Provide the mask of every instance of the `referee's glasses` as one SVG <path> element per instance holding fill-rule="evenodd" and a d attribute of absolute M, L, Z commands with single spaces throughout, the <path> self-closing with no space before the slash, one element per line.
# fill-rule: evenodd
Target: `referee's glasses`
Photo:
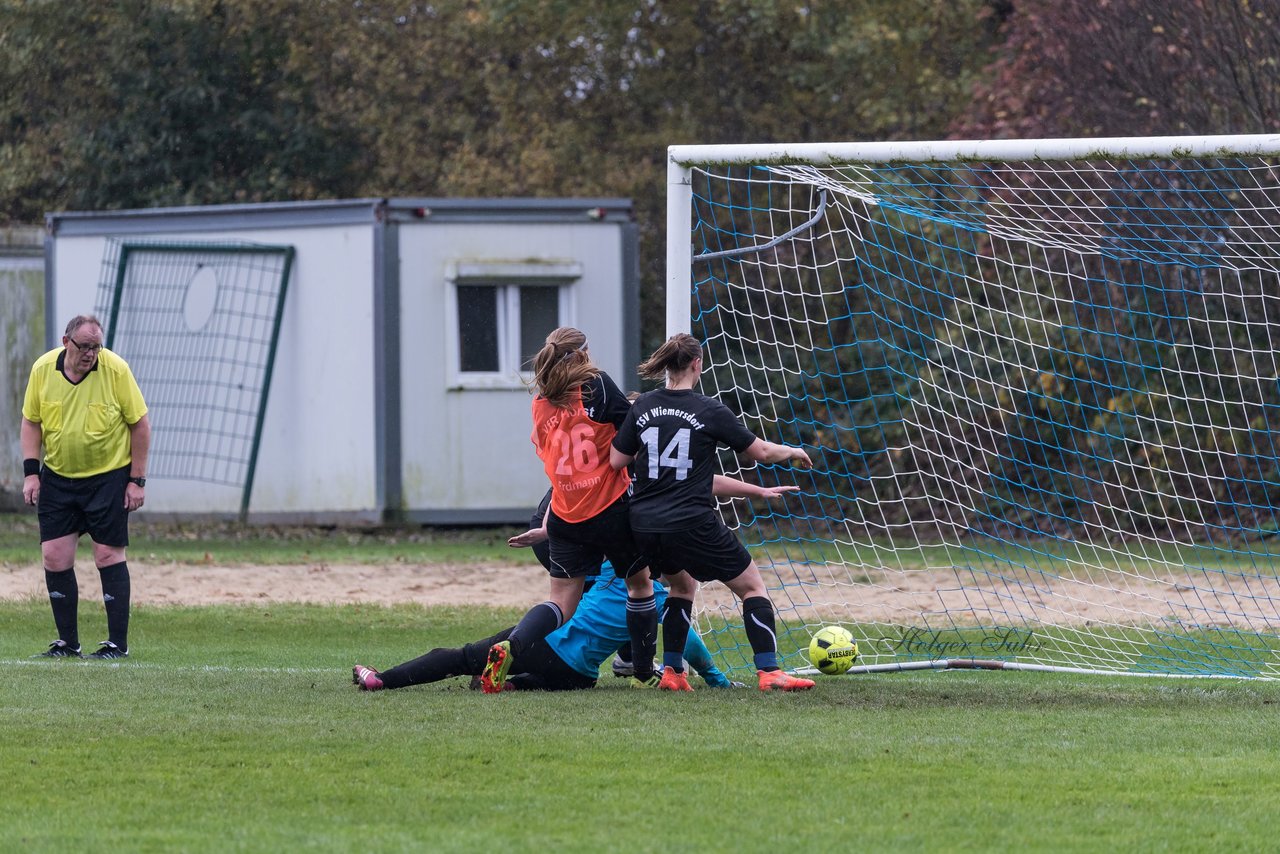
<path fill-rule="evenodd" d="M 67 340 L 76 347 L 80 351 L 87 354 L 95 354 L 103 348 L 103 345 L 99 343 L 89 344 L 83 344 L 78 342 L 71 338 Z"/>

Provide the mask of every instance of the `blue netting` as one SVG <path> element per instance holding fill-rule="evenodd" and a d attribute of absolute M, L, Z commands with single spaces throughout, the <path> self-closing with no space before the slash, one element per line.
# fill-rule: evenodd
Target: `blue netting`
<path fill-rule="evenodd" d="M 1280 170 L 1268 160 L 750 167 L 694 170 L 693 254 L 760 246 L 810 220 L 824 190 L 829 207 L 815 227 L 772 248 L 693 263 L 693 332 L 707 344 L 703 391 L 725 400 L 762 438 L 809 447 L 818 462 L 811 474 L 764 466 L 743 476 L 767 483 L 799 483 L 801 494 L 773 504 L 726 503 L 723 510 L 765 571 L 782 618 L 781 650 L 795 667 L 814 627 L 839 622 L 856 632 L 867 664 L 946 657 L 997 658 L 1126 672 L 1275 676 L 1280 587 L 1275 573 L 1280 492 L 1280 382 L 1275 353 L 1280 343 Z M 735 603 L 708 588 L 700 614 L 710 645 L 738 667 L 750 663 Z"/>

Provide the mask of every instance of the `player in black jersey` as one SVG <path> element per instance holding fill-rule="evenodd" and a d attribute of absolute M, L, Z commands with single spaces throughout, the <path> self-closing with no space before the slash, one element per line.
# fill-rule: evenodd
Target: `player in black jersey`
<path fill-rule="evenodd" d="M 764 441 L 754 436 L 724 404 L 694 391 L 702 370 L 701 343 L 691 335 L 682 332 L 670 338 L 639 366 L 640 375 L 653 380 L 666 376 L 666 388 L 642 394 L 633 404 L 613 441 L 610 464 L 619 470 L 633 463 L 634 490 L 630 506 L 631 526 L 637 543 L 649 560 L 651 569 L 666 575 L 670 592 L 663 613 L 663 672 L 660 689 L 690 691 L 682 660 L 698 582 L 721 581 L 742 601 L 745 630 L 754 653 L 760 690 L 799 690 L 813 687 L 814 681 L 789 676 L 778 667 L 774 610 L 759 571 L 748 552 L 724 524 L 715 510 L 712 489 L 718 445 L 724 445 L 752 460 L 764 463 L 792 462 L 803 469 L 813 465 L 804 449 Z"/>

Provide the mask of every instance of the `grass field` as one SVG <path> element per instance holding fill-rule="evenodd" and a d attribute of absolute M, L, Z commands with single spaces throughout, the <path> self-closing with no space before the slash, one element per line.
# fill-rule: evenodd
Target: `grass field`
<path fill-rule="evenodd" d="M 517 615 L 489 609 L 290 606 L 136 608 L 131 636 L 137 655 L 122 664 L 32 661 L 50 629 L 44 601 L 0 602 L 0 762 L 1 834 L 9 851 L 423 850 L 438 851 L 1117 850 L 1272 850 L 1275 804 L 1280 802 L 1280 766 L 1274 746 L 1280 683 L 954 672 L 825 678 L 808 694 L 775 696 L 744 689 L 674 696 L 626 690 L 611 676 L 594 692 L 484 696 L 456 682 L 370 695 L 349 684 L 353 661 L 387 667 L 432 647 L 481 637 Z"/>
<path fill-rule="evenodd" d="M 395 692 L 362 693 L 349 683 L 354 661 L 385 668 L 436 646 L 472 641 L 516 620 L 518 611 L 482 608 L 288 605 L 134 608 L 131 659 L 121 663 L 32 660 L 53 635 L 45 600 L 0 601 L 0 837 L 6 850 L 29 851 L 735 851 L 1260 851 L 1274 849 L 1274 805 L 1280 801 L 1280 760 L 1274 747 L 1280 682 L 1195 679 L 1172 680 L 1028 673 L 931 672 L 822 678 L 812 693 L 780 696 L 704 689 L 682 697 L 632 691 L 608 675 L 594 692 L 484 696 L 459 681 Z M 134 551 L 179 564 L 299 562 L 311 559 L 433 562 L 510 559 L 505 531 L 361 532 L 138 526 Z M 33 563 L 34 518 L 0 515 L 0 562 Z M 87 596 L 81 606 L 82 633 L 101 627 L 100 607 Z"/>

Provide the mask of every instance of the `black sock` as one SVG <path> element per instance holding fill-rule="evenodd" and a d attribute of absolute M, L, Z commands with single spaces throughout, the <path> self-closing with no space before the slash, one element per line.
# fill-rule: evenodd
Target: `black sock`
<path fill-rule="evenodd" d="M 656 606 L 655 598 L 652 594 L 643 598 L 628 598 L 627 602 L 626 621 L 630 637 L 633 656 L 632 660 L 635 677 L 643 681 L 653 675 L 653 664 L 657 649 L 658 612 Z"/>
<path fill-rule="evenodd" d="M 669 666 L 679 671 L 683 671 L 683 655 L 692 618 L 693 601 L 685 598 L 668 595 L 663 611 L 662 624 L 664 656 L 663 660 L 664 666 Z"/>
<path fill-rule="evenodd" d="M 73 648 L 79 647 L 78 630 L 78 586 L 74 567 L 64 571 L 52 572 L 45 569 L 45 579 L 56 629 L 60 639 Z"/>
<path fill-rule="evenodd" d="M 621 661 L 632 662 L 633 658 L 632 646 L 629 640 L 628 642 L 618 649 L 616 655 Z"/>
<path fill-rule="evenodd" d="M 437 648 L 415 659 L 379 673 L 379 677 L 387 689 L 395 689 L 416 685 L 432 683 L 453 676 L 466 675 L 467 668 L 463 648 Z"/>
<path fill-rule="evenodd" d="M 512 654 L 517 656 L 534 643 L 544 638 L 562 624 L 563 618 L 561 610 L 555 603 L 548 601 L 535 606 L 527 612 L 514 629 L 508 639 L 511 645 Z"/>
<path fill-rule="evenodd" d="M 751 597 L 743 601 L 743 616 L 746 634 L 754 654 L 754 662 L 757 669 L 765 672 L 779 669 L 777 662 L 777 647 L 774 611 L 771 600 L 766 597 Z"/>
<path fill-rule="evenodd" d="M 124 651 L 128 651 L 128 632 L 130 609 L 130 577 L 127 562 L 123 561 L 109 566 L 99 568 L 108 628 L 108 640 Z"/>
<path fill-rule="evenodd" d="M 396 689 L 414 685 L 426 684 L 457 676 L 479 676 L 485 668 L 491 647 L 498 642 L 508 639 L 513 629 L 506 629 L 493 636 L 469 643 L 459 648 L 437 648 L 412 660 L 380 672 L 379 677 L 386 689 Z"/>

